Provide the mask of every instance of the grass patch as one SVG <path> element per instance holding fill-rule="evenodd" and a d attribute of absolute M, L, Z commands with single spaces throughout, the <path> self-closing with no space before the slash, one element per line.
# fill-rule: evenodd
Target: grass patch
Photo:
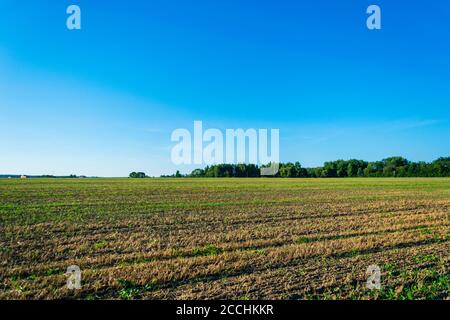
<path fill-rule="evenodd" d="M 47 270 L 46 270 L 45 274 L 46 276 L 59 275 L 64 273 L 61 269 L 55 268 L 51 268 Z M 36 276 L 34 273 L 32 276 L 36 277 Z"/>
<path fill-rule="evenodd" d="M 306 237 L 302 236 L 295 239 L 295 243 L 300 244 L 310 243 L 313 242 L 313 239 Z"/>
<path fill-rule="evenodd" d="M 435 262 L 439 260 L 439 257 L 433 254 L 418 254 L 413 257 L 413 258 L 416 263 L 420 263 Z"/>
<path fill-rule="evenodd" d="M 118 282 L 121 288 L 119 290 L 119 297 L 124 300 L 132 300 L 138 297 L 142 292 L 151 291 L 155 289 L 156 287 L 156 281 L 152 281 L 152 282 L 141 285 L 129 280 L 119 279 Z"/>
<path fill-rule="evenodd" d="M 199 247 L 195 248 L 192 250 L 192 254 L 195 256 L 208 256 L 217 255 L 223 252 L 223 249 L 210 244 L 203 247 Z"/>
<path fill-rule="evenodd" d="M 96 242 L 94 245 L 94 246 L 96 250 L 100 250 L 104 248 L 108 245 L 108 242 L 103 240 L 103 241 Z"/>

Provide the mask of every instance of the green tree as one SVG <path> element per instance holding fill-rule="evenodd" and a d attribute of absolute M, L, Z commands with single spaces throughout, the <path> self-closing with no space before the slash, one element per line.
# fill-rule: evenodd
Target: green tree
<path fill-rule="evenodd" d="M 147 177 L 145 173 L 141 172 L 134 172 L 130 173 L 129 177 L 132 178 L 145 178 Z"/>

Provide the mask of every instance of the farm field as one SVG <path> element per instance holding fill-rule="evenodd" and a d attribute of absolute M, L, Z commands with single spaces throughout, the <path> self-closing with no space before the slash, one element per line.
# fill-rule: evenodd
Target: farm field
<path fill-rule="evenodd" d="M 0 179 L 0 299 L 316 299 L 449 299 L 450 221 L 450 178 L 271 179 L 267 178 L 125 179 Z M 66 287 L 66 268 L 71 265 L 79 266 L 82 273 L 82 289 L 72 291 Z M 366 289 L 366 268 L 377 264 L 381 270 L 381 290 Z"/>

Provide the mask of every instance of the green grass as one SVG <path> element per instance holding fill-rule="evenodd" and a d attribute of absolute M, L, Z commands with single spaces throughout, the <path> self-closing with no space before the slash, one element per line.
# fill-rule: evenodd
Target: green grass
<path fill-rule="evenodd" d="M 95 249 L 100 250 L 104 248 L 108 245 L 108 242 L 103 240 L 102 241 L 96 242 L 94 245 Z"/>
<path fill-rule="evenodd" d="M 223 251 L 222 249 L 217 247 L 213 245 L 205 245 L 207 246 L 194 248 L 192 252 L 194 256 L 205 256 L 216 255 L 222 253 Z"/>

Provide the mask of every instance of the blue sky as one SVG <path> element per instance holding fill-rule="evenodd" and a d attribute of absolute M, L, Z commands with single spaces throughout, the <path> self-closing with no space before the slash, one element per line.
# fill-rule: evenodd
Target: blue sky
<path fill-rule="evenodd" d="M 280 128 L 280 155 L 282 161 L 299 161 L 305 166 L 317 166 L 328 160 L 356 158 L 376 160 L 393 155 L 402 155 L 411 160 L 432 160 L 440 156 L 448 156 L 450 136 L 450 4 L 447 0 L 375 1 L 298 1 L 230 0 L 156 1 L 18 0 L 1 0 L 0 12 L 0 173 L 35 174 L 78 174 L 104 176 L 125 176 L 131 171 L 143 171 L 151 175 L 189 171 L 193 167 L 172 165 L 170 133 L 179 127 L 192 130 L 193 120 L 202 120 L 205 128 Z M 80 5 L 82 12 L 82 31 L 69 31 L 66 27 L 66 7 L 71 4 Z M 382 9 L 382 30 L 371 31 L 366 28 L 366 7 L 377 3 Z"/>

